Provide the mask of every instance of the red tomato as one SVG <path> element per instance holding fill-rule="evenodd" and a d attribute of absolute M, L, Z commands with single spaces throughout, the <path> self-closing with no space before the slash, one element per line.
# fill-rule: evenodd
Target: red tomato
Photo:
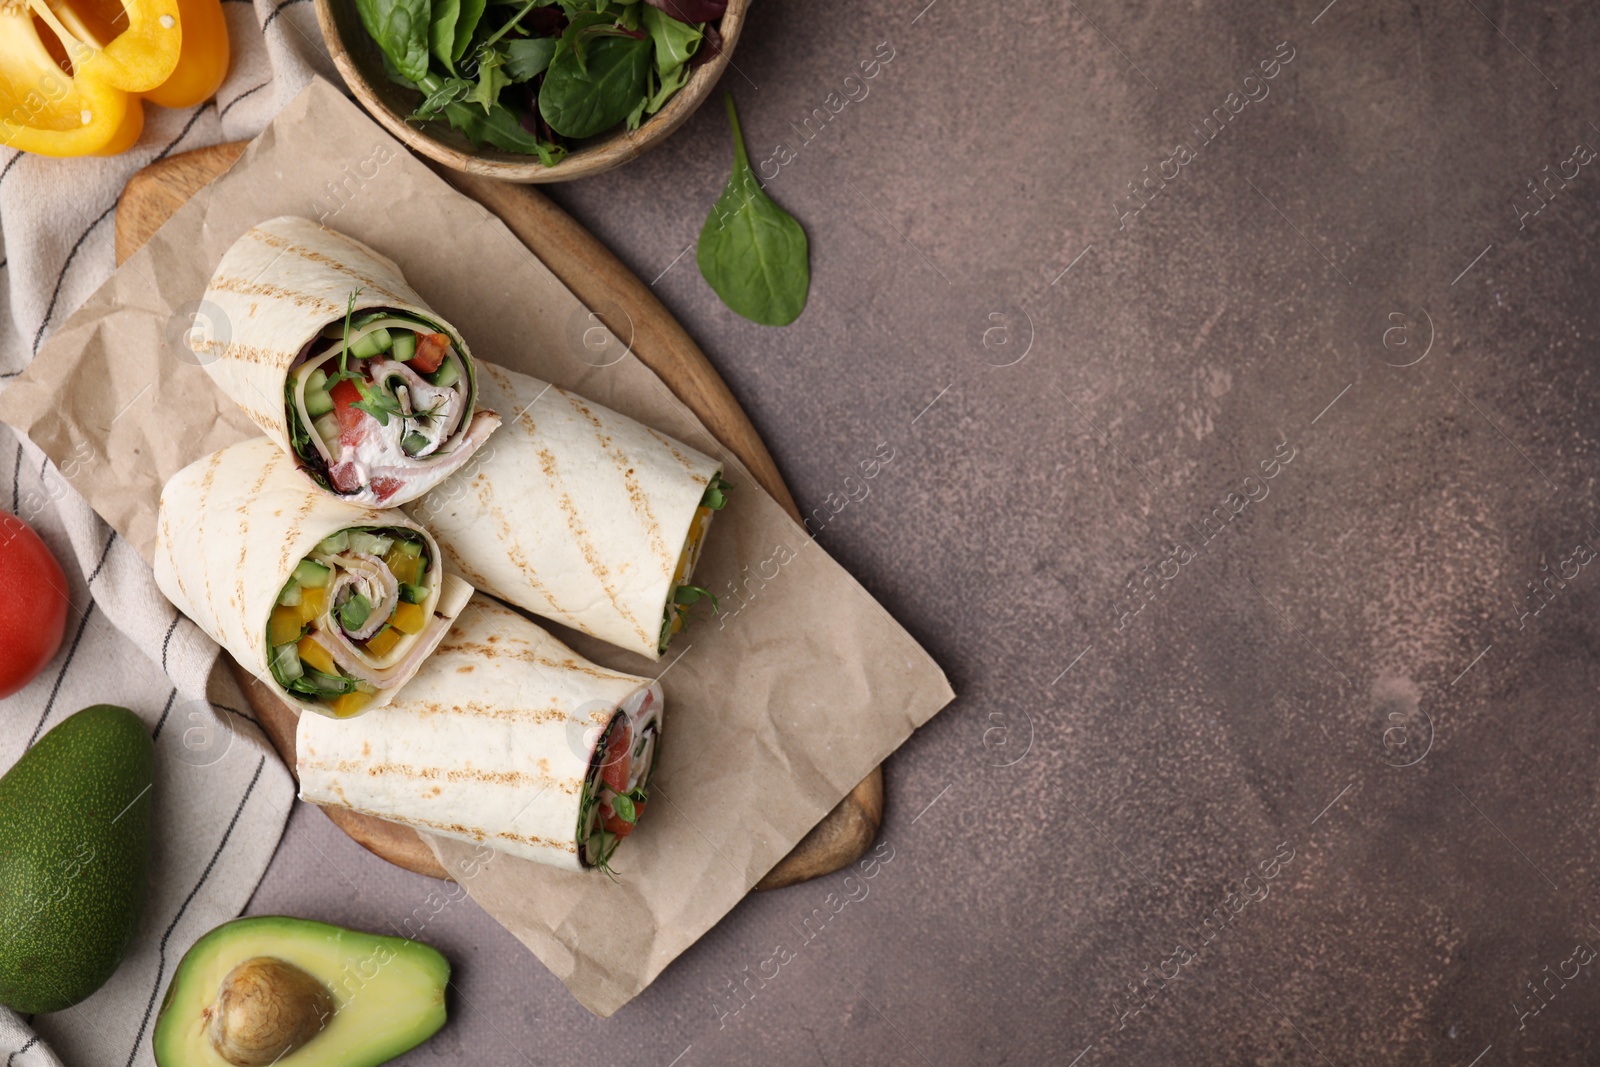
<path fill-rule="evenodd" d="M 441 333 L 419 334 L 415 354 L 410 364 L 417 372 L 430 374 L 438 370 L 451 343 L 448 335 Z"/>
<path fill-rule="evenodd" d="M 631 727 L 622 723 L 619 728 L 612 731 L 602 767 L 602 783 L 616 793 L 625 793 L 628 788 L 628 780 L 631 769 Z"/>
<path fill-rule="evenodd" d="M 333 402 L 342 442 L 352 444 L 360 440 L 363 421 L 372 418 L 368 413 L 353 406 L 361 400 L 361 393 L 353 381 L 349 379 L 342 379 L 330 389 L 330 397 Z"/>
<path fill-rule="evenodd" d="M 394 495 L 405 487 L 406 483 L 397 478 L 386 476 L 377 476 L 372 479 L 371 486 L 378 504 L 384 504 Z"/>
<path fill-rule="evenodd" d="M 14 694 L 30 682 L 52 659 L 61 645 L 70 605 L 69 588 L 65 575 L 45 544 L 21 518 L 0 511 L 0 700 Z"/>

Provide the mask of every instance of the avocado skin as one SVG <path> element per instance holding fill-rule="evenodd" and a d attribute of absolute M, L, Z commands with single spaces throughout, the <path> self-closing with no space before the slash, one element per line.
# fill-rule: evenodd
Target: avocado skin
<path fill-rule="evenodd" d="M 142 721 L 127 708 L 97 704 L 76 713 L 45 734 L 0 780 L 0 1003 L 24 1013 L 54 1012 L 72 1006 L 95 992 L 115 971 L 137 929 L 147 895 L 154 744 Z"/>

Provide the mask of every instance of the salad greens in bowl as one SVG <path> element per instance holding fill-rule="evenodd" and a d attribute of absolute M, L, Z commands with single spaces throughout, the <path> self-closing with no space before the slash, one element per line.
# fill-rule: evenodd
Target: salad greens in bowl
<path fill-rule="evenodd" d="M 729 62 L 749 0 L 316 0 L 319 22 L 337 68 L 357 99 L 396 137 L 428 158 L 465 172 L 517 182 L 560 181 L 602 172 L 638 156 L 681 124 L 703 100 Z"/>

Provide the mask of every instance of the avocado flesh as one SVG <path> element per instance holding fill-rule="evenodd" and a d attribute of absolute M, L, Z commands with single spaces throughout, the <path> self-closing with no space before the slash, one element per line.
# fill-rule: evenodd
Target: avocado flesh
<path fill-rule="evenodd" d="M 375 1067 L 404 1053 L 432 1036 L 446 1022 L 445 989 L 451 972 L 447 960 L 430 946 L 403 938 L 368 934 L 319 922 L 288 917 L 250 917 L 220 925 L 194 944 L 179 963 L 162 1003 L 152 1038 L 158 1067 L 233 1067 L 212 1045 L 207 1027 L 224 981 L 237 965 L 261 956 L 281 960 L 317 979 L 332 997 L 336 1008 L 322 1029 L 299 1048 L 275 1061 L 279 1067 Z"/>
<path fill-rule="evenodd" d="M 99 704 L 73 714 L 42 736 L 0 780 L 0 1003 L 24 1013 L 55 1012 L 74 1005 L 96 991 L 114 973 L 138 927 L 147 892 L 154 748 L 149 732 L 137 715 L 124 708 Z"/>

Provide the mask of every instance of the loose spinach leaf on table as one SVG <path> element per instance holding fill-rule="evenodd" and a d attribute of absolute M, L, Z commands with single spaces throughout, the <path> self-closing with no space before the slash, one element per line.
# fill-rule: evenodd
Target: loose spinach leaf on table
<path fill-rule="evenodd" d="M 765 193 L 750 166 L 731 93 L 725 99 L 734 142 L 735 160 L 728 184 L 706 220 L 698 241 L 697 261 L 703 277 L 728 307 L 745 318 L 763 325 L 782 326 L 793 322 L 804 310 L 809 288 L 808 240 L 800 224 Z"/>
<path fill-rule="evenodd" d="M 557 134 L 575 139 L 594 136 L 624 121 L 647 95 L 647 74 L 653 50 L 649 40 L 623 36 L 602 36 L 572 48 L 559 48 L 545 73 L 539 97 L 539 113 Z"/>
<path fill-rule="evenodd" d="M 420 81 L 428 73 L 430 13 L 429 0 L 356 0 L 357 11 L 364 27 L 402 76 L 414 82 Z"/>

